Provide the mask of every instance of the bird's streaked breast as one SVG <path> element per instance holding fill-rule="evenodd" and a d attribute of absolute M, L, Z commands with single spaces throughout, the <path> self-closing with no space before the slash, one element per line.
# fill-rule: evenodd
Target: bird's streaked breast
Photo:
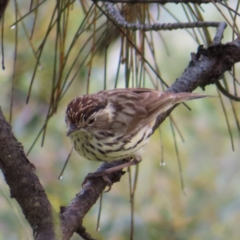
<path fill-rule="evenodd" d="M 149 140 L 149 138 L 152 134 L 152 130 L 151 126 L 147 125 L 141 129 L 130 135 L 126 139 L 126 135 L 117 136 L 105 133 L 99 134 L 96 136 L 89 136 L 82 134 L 83 135 L 73 133 L 70 137 L 74 145 L 75 150 L 82 156 L 88 160 L 103 161 L 107 162 L 110 161 L 114 161 L 122 159 L 128 157 L 133 157 L 136 152 L 147 144 Z"/>

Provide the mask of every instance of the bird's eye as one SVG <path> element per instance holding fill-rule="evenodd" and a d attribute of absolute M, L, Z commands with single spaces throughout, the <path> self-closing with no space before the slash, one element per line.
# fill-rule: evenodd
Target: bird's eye
<path fill-rule="evenodd" d="M 93 124 L 95 120 L 94 118 L 92 119 L 87 123 L 89 124 Z"/>

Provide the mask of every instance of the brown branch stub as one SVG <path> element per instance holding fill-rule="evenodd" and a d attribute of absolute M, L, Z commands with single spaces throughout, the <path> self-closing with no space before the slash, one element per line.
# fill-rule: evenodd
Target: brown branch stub
<path fill-rule="evenodd" d="M 214 84 L 216 80 L 221 78 L 224 72 L 231 69 L 235 63 L 240 62 L 240 38 L 234 41 L 226 44 L 213 45 L 207 48 L 200 46 L 197 53 L 192 55 L 192 59 L 189 64 L 189 65 L 182 75 L 168 90 L 174 92 L 185 92 L 183 91 L 191 92 L 199 86 L 204 89 L 204 87 L 210 84 Z"/>
<path fill-rule="evenodd" d="M 2 19 L 2 15 L 3 16 L 9 1 L 10 0 L 0 0 L 0 20 Z"/>
<path fill-rule="evenodd" d="M 22 209 L 23 213 L 31 226 L 33 230 L 34 239 L 47 239 L 51 240 L 55 238 L 53 220 L 52 213 L 52 209 L 44 190 L 35 174 L 35 169 L 34 165 L 29 162 L 25 155 L 22 145 L 17 141 L 12 132 L 11 126 L 8 124 L 3 115 L 0 108 L 0 167 L 4 175 L 6 181 L 10 189 L 10 193 L 11 197 L 16 199 Z"/>

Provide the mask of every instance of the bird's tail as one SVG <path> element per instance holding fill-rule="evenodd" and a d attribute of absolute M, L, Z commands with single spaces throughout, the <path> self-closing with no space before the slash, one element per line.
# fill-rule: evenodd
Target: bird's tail
<path fill-rule="evenodd" d="M 214 97 L 212 96 L 203 94 L 193 93 L 184 92 L 180 93 L 176 93 L 174 94 L 175 98 L 174 100 L 174 104 L 182 103 L 183 102 L 192 100 L 201 98 Z"/>

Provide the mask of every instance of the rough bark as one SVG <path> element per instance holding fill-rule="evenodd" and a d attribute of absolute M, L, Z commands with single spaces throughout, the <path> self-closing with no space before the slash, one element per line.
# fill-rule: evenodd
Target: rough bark
<path fill-rule="evenodd" d="M 6 181 L 9 186 L 10 190 L 10 196 L 16 199 L 21 208 L 24 215 L 28 221 L 33 230 L 33 234 L 35 239 L 55 239 L 54 234 L 54 229 L 52 213 L 52 209 L 44 190 L 38 178 L 35 174 L 35 168 L 33 164 L 31 164 L 25 155 L 24 150 L 22 144 L 17 141 L 13 134 L 11 127 L 5 119 L 0 108 L 0 167 L 4 175 Z"/>

